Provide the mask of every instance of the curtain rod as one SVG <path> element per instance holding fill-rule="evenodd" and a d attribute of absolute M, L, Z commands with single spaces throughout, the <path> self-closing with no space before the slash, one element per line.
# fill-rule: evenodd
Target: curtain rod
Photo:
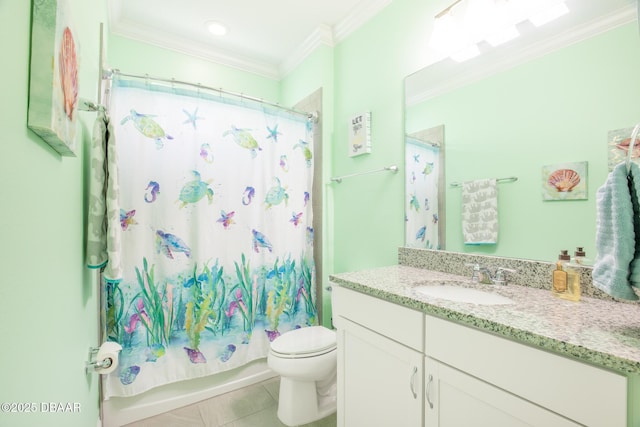
<path fill-rule="evenodd" d="M 398 168 L 395 164 L 390 166 L 384 167 L 380 169 L 363 172 L 347 175 L 336 177 L 332 177 L 330 180 L 333 182 L 341 183 L 343 179 L 353 177 L 384 171 L 388 170 L 394 173 L 398 173 Z"/>
<path fill-rule="evenodd" d="M 514 182 L 518 180 L 518 177 L 512 176 L 514 177 L 510 177 L 500 178 L 496 179 L 496 182 Z M 449 185 L 452 187 L 461 187 L 463 183 L 459 182 L 454 182 Z"/>
<path fill-rule="evenodd" d="M 141 75 L 121 72 L 119 69 L 103 69 L 103 79 L 113 80 L 114 75 L 145 80 L 151 80 L 166 83 L 184 85 L 216 92 L 223 94 L 237 97 L 241 99 L 245 99 L 285 110 L 292 113 L 305 116 L 310 120 L 317 121 L 318 117 L 317 112 L 311 113 L 305 112 L 282 106 L 276 103 L 271 102 L 255 97 L 244 95 L 245 94 L 230 91 L 220 88 L 216 88 L 200 84 L 201 83 L 193 83 L 172 78 L 171 79 L 151 76 L 147 74 Z"/>

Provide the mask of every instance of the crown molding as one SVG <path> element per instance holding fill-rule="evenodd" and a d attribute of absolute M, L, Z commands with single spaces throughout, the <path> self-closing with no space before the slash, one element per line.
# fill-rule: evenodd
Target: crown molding
<path fill-rule="evenodd" d="M 365 0 L 351 11 L 344 19 L 334 26 L 333 32 L 336 43 L 338 43 L 346 39 L 352 33 L 370 20 L 383 9 L 390 4 L 393 0 Z"/>
<path fill-rule="evenodd" d="M 326 25 L 321 25 L 317 28 L 286 58 L 278 64 L 260 61 L 220 49 L 214 49 L 210 46 L 185 39 L 173 34 L 160 33 L 156 30 L 126 21 L 122 19 L 121 4 L 117 1 L 109 3 L 110 33 L 196 57 L 226 66 L 276 80 L 280 80 L 291 72 L 319 47 L 323 45 L 332 47 L 368 21 L 393 0 L 364 0 L 349 13 L 343 20 L 333 27 Z"/>
<path fill-rule="evenodd" d="M 333 29 L 327 25 L 321 25 L 313 31 L 295 51 L 284 60 L 280 67 L 279 78 L 284 77 L 290 73 L 318 48 L 323 45 L 334 47 L 335 43 Z"/>
<path fill-rule="evenodd" d="M 606 15 L 576 26 L 559 34 L 553 34 L 541 40 L 508 50 L 494 49 L 467 62 L 457 63 L 450 59 L 445 59 L 438 63 L 434 63 L 411 75 L 406 83 L 406 106 L 412 106 L 493 75 L 504 71 L 568 46 L 595 36 L 636 20 L 636 6 L 629 5 Z"/>
<path fill-rule="evenodd" d="M 220 49 L 213 49 L 209 46 L 188 40 L 174 34 L 160 33 L 157 31 L 121 20 L 113 20 L 109 30 L 114 34 L 181 53 L 186 54 L 219 64 L 273 79 L 279 79 L 280 75 L 277 66 L 266 62 L 262 62 L 248 58 L 244 58 L 235 53 L 228 52 Z"/>
<path fill-rule="evenodd" d="M 323 45 L 333 47 L 337 44 L 345 39 L 351 34 L 371 19 L 385 7 L 390 4 L 393 0 L 364 0 L 359 4 L 342 20 L 334 26 L 322 25 L 315 29 L 309 37 L 290 55 L 282 62 L 280 69 L 280 78 L 284 77 L 290 73 L 318 48 Z"/>

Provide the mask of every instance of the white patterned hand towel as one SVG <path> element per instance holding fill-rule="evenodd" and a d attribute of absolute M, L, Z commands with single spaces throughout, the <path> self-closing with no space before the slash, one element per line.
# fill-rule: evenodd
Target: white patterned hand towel
<path fill-rule="evenodd" d="M 498 207 L 496 179 L 482 179 L 462 183 L 462 229 L 465 244 L 472 245 L 497 244 L 498 235 Z"/>
<path fill-rule="evenodd" d="M 107 123 L 103 112 L 98 112 L 98 116 L 94 125 L 91 150 L 88 209 L 87 228 L 86 259 L 87 266 L 90 268 L 101 268 L 105 266 L 108 260 L 106 241 L 106 223 L 105 219 L 106 211 L 106 202 L 105 198 L 106 188 L 106 141 Z"/>

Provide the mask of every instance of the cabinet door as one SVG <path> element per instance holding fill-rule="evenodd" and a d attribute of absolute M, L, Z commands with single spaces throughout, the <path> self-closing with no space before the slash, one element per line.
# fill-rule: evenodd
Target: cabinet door
<path fill-rule="evenodd" d="M 576 427 L 580 425 L 507 392 L 430 358 L 426 356 L 425 361 L 425 427 L 458 427 L 463 426 L 486 427 L 523 427 L 528 426 L 551 427 Z"/>
<path fill-rule="evenodd" d="M 338 330 L 338 427 L 388 427 L 392 426 L 415 427 L 422 427 L 423 405 L 423 354 L 398 343 L 348 320 L 340 317 L 336 323 Z"/>
<path fill-rule="evenodd" d="M 627 427 L 627 380 L 625 376 L 579 362 L 575 360 L 512 341 L 495 335 L 427 315 L 425 322 L 425 336 L 427 340 L 425 355 L 525 400 L 586 426 L 595 427 Z"/>

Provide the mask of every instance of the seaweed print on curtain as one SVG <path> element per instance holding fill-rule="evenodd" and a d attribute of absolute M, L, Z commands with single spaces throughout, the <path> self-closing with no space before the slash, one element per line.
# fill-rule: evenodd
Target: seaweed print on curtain
<path fill-rule="evenodd" d="M 316 316 L 311 191 L 313 173 L 312 150 L 312 125 L 307 118 L 245 100 L 231 100 L 215 95 L 143 85 L 130 81 L 116 80 L 111 102 L 111 119 L 114 123 L 119 168 L 123 272 L 122 281 L 106 283 L 107 337 L 123 345 L 119 367 L 106 378 L 106 396 L 130 396 L 166 383 L 218 373 L 267 356 L 270 342 L 282 333 L 292 329 L 317 324 Z"/>

